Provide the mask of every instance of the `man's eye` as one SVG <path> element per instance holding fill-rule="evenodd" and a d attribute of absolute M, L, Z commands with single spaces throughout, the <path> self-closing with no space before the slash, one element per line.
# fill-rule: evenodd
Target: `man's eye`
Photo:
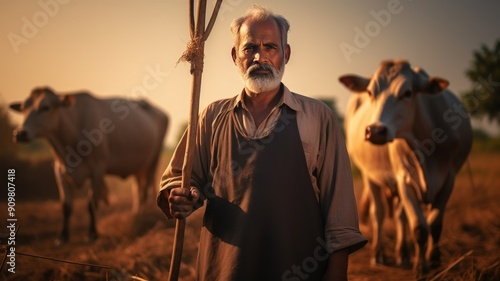
<path fill-rule="evenodd" d="M 249 48 L 245 48 L 243 51 L 247 54 L 250 54 L 254 52 L 255 50 L 255 48 L 251 47 L 247 47 Z"/>
<path fill-rule="evenodd" d="M 251 51 L 255 49 L 255 46 L 246 46 L 242 49 L 245 51 Z"/>

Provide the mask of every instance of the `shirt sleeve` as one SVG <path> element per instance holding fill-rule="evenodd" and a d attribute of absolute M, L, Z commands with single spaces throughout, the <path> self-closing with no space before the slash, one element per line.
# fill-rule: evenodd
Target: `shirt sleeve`
<path fill-rule="evenodd" d="M 320 189 L 319 201 L 325 220 L 325 234 L 326 240 L 331 251 L 335 251 L 348 248 L 351 253 L 361 248 L 367 243 L 367 239 L 360 233 L 359 226 L 357 208 L 353 185 L 351 167 L 342 131 L 336 118 L 333 111 L 327 110 L 321 123 L 323 124 L 323 132 L 320 137 L 320 150 L 318 156 L 318 161 L 317 182 Z"/>
<path fill-rule="evenodd" d="M 198 123 L 193 164 L 191 175 L 191 185 L 199 189 L 203 195 L 204 188 L 208 181 L 208 170 L 210 159 L 210 147 L 211 125 L 211 120 L 213 119 L 210 113 L 213 112 L 211 104 L 200 114 Z M 168 218 L 173 218 L 169 210 L 169 204 L 167 199 L 161 194 L 165 190 L 169 190 L 182 185 L 182 169 L 184 161 L 184 157 L 187 145 L 187 130 L 183 135 L 175 150 L 167 167 L 161 177 L 159 190 L 157 194 L 157 205 Z M 203 203 L 203 198 L 194 207 L 201 207 Z"/>

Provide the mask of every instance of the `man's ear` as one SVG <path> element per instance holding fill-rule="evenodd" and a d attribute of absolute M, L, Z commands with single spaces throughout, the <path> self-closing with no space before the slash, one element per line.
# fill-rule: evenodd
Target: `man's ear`
<path fill-rule="evenodd" d="M 288 63 L 289 60 L 291 55 L 291 48 L 289 44 L 288 43 L 285 47 L 285 51 L 284 49 L 285 53 L 284 54 L 285 64 Z"/>
<path fill-rule="evenodd" d="M 234 63 L 236 64 L 236 51 L 235 47 L 232 47 L 231 51 L 231 55 Z"/>
<path fill-rule="evenodd" d="M 75 103 L 75 99 L 73 95 L 64 95 L 60 96 L 60 106 L 66 107 L 73 106 Z"/>

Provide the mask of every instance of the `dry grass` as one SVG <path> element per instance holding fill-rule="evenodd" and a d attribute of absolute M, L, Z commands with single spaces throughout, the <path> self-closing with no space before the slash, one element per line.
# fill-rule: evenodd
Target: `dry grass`
<path fill-rule="evenodd" d="M 429 274 L 430 279 L 438 274 L 443 273 L 437 280 L 500 280 L 500 204 L 500 153 L 474 152 L 469 158 L 469 162 L 473 177 L 472 181 L 466 164 L 457 177 L 455 187 L 447 207 L 441 243 L 443 253 L 443 266 Z M 368 261 L 369 245 L 358 252 L 353 254 L 350 261 L 350 272 L 351 280 L 415 280 L 414 275 L 410 270 L 383 266 L 370 266 Z M 393 247 L 393 237 L 391 221 L 387 227 L 388 231 L 386 238 L 389 247 Z M 358 178 L 354 184 L 358 195 L 361 191 L 362 182 Z M 370 239 L 370 231 L 368 226 L 361 226 L 362 232 Z M 473 251 L 470 255 L 466 255 L 469 251 Z M 388 257 L 393 253 L 387 252 Z M 453 265 L 458 260 L 460 261 Z"/>
<path fill-rule="evenodd" d="M 55 247 L 53 243 L 60 225 L 61 218 L 60 207 L 56 200 L 42 202 L 30 201 L 17 202 L 18 221 L 21 227 L 16 238 L 16 249 L 21 252 L 29 253 L 77 262 L 96 264 L 108 266 L 112 269 L 62 263 L 18 255 L 16 261 L 16 273 L 2 276 L 6 280 L 150 280 L 166 280 L 171 256 L 174 221 L 166 221 L 155 205 L 152 199 L 137 217 L 131 213 L 131 194 L 128 181 L 123 182 L 117 179 L 109 179 L 112 186 L 112 205 L 100 208 L 98 226 L 101 236 L 95 243 L 85 243 L 85 237 L 88 230 L 88 218 L 84 199 L 77 199 L 71 223 L 71 240 L 66 246 Z M 475 152 L 469 159 L 474 176 L 474 186 L 472 186 L 467 170 L 463 169 L 457 179 L 456 186 L 448 205 L 442 242 L 444 266 L 432 274 L 444 273 L 436 280 L 500 280 L 500 192 L 500 153 Z M 371 267 L 368 262 L 369 246 L 351 255 L 349 270 L 351 280 L 413 280 L 413 274 L 410 270 L 383 266 Z M 183 261 L 181 267 L 181 280 L 194 280 L 194 266 L 196 259 L 202 211 L 196 213 L 188 220 L 185 237 Z M 361 230 L 369 237 L 368 228 L 364 225 Z M 356 191 L 360 192 L 360 181 L 356 179 Z M 0 210 L 6 209 L 5 202 L 0 202 Z M 5 222 L 2 210 L 0 219 Z M 388 234 L 388 239 L 392 239 L 392 234 Z M 164 164 L 168 156 L 163 159 Z"/>

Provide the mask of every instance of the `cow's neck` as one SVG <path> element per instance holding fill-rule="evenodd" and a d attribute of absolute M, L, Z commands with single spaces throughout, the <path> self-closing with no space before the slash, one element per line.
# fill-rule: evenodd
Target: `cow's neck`
<path fill-rule="evenodd" d="M 74 119 L 67 111 L 61 110 L 60 118 L 57 126 L 54 131 L 47 135 L 47 139 L 53 148 L 53 152 L 55 156 L 61 163 L 65 163 L 66 156 L 68 155 L 68 149 L 76 149 L 78 142 L 78 138 L 80 134 L 75 128 L 75 124 L 78 124 L 77 120 Z"/>
<path fill-rule="evenodd" d="M 415 115 L 413 123 L 414 124 L 411 131 L 411 135 L 408 135 L 407 139 L 410 145 L 414 151 L 421 149 L 421 145 L 428 140 L 432 140 L 432 132 L 435 128 L 431 125 L 433 124 L 428 114 L 421 114 L 424 112 L 429 112 L 429 107 L 432 103 L 428 103 L 428 97 L 421 95 L 416 100 L 416 104 Z"/>

